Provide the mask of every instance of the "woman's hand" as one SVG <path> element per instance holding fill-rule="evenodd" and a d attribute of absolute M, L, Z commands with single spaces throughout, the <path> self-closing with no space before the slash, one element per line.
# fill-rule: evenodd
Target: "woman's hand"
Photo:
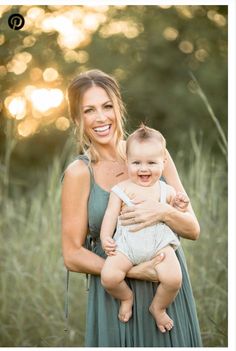
<path fill-rule="evenodd" d="M 165 259 L 165 255 L 164 253 L 160 253 L 151 260 L 132 267 L 127 273 L 127 277 L 135 279 L 144 280 L 155 282 L 159 282 L 158 275 L 158 264 L 163 261 L 164 257 Z"/>
<path fill-rule="evenodd" d="M 153 225 L 159 222 L 164 221 L 165 213 L 167 212 L 169 205 L 167 204 L 156 201 L 150 199 L 145 201 L 139 202 L 135 202 L 135 206 L 125 206 L 122 210 L 120 217 L 121 223 L 123 225 L 135 225 L 128 229 L 132 232 L 138 231 L 143 228 L 148 226 Z"/>

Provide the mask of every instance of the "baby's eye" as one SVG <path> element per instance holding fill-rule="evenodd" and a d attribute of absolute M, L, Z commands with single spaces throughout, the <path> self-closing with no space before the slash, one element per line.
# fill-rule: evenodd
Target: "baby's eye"
<path fill-rule="evenodd" d="M 139 161 L 135 161 L 133 162 L 132 163 L 132 164 L 137 165 L 141 164 L 140 163 Z"/>
<path fill-rule="evenodd" d="M 157 163 L 153 161 L 149 161 L 151 162 L 148 162 L 148 164 L 152 165 Z"/>

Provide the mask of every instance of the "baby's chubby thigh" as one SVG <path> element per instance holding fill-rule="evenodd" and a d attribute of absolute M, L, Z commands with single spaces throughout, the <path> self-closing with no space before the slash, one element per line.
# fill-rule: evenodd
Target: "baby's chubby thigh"
<path fill-rule="evenodd" d="M 116 250 L 116 254 L 112 256 L 108 256 L 105 261 L 104 265 L 101 272 L 101 282 L 104 288 L 108 289 L 112 289 L 114 288 L 121 282 L 125 279 L 126 273 L 130 270 L 133 265 L 126 255 Z"/>
<path fill-rule="evenodd" d="M 158 280 L 169 290 L 179 290 L 181 286 L 182 282 L 182 273 L 180 265 L 177 257 L 173 248 L 169 245 L 157 252 L 157 255 L 161 253 L 164 253 L 165 255 L 164 259 L 156 266 L 156 270 L 158 275 Z"/>

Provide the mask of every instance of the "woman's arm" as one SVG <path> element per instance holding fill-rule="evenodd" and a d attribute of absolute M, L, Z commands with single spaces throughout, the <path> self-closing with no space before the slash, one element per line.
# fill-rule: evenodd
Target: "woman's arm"
<path fill-rule="evenodd" d="M 164 222 L 168 225 L 181 236 L 190 239 L 195 240 L 199 238 L 200 232 L 200 227 L 190 202 L 185 213 L 183 213 L 175 209 L 170 208 L 169 207 L 164 216 Z M 182 192 L 186 194 L 186 192 L 182 184 L 178 173 L 175 165 L 167 149 L 166 151 L 166 160 L 164 169 L 163 174 L 164 179 L 165 177 L 166 182 L 174 188 L 176 192 Z"/>
<path fill-rule="evenodd" d="M 115 193 L 111 192 L 110 195 L 108 205 L 104 216 L 103 219 L 100 232 L 100 236 L 102 247 L 106 254 L 109 255 L 115 255 L 116 244 L 113 238 L 112 239 L 116 226 L 118 217 L 120 212 L 121 206 L 121 201 Z"/>
<path fill-rule="evenodd" d="M 70 165 L 66 170 L 62 186 L 62 247 L 65 266 L 71 271 L 74 271 L 82 273 L 89 273 L 99 275 L 104 263 L 104 259 L 83 247 L 88 230 L 87 208 L 90 186 L 90 177 L 88 168 L 82 161 L 78 160 Z"/>
<path fill-rule="evenodd" d="M 191 204 L 188 205 L 186 212 L 182 212 L 174 208 L 168 204 L 163 204 L 151 199 L 134 206 L 123 209 L 121 217 L 121 225 L 128 225 L 136 223 L 138 225 L 134 227 L 133 226 L 132 231 L 136 231 L 159 222 L 165 222 L 170 228 L 181 236 L 188 239 L 194 240 L 198 239 L 200 232 L 200 227 L 192 208 Z M 173 161 L 167 151 L 167 158 L 163 175 L 168 184 L 172 186 L 178 192 L 182 192 L 186 193 L 181 182 L 177 171 Z"/>

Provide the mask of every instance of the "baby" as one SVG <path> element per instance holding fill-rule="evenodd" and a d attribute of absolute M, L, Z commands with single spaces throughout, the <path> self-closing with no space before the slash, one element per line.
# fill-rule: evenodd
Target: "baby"
<path fill-rule="evenodd" d="M 127 273 L 132 266 L 151 259 L 161 252 L 165 253 L 165 258 L 157 267 L 159 285 L 149 309 L 155 320 L 157 326 L 162 333 L 171 330 L 174 324 L 166 312 L 167 307 L 173 302 L 181 286 L 182 276 L 180 265 L 174 251 L 180 244 L 176 235 L 165 223 L 159 223 L 135 232 L 128 231 L 133 226 L 121 226 L 119 218 L 121 208 L 124 203 L 128 206 L 133 206 L 132 200 L 127 196 L 131 194 L 142 201 L 149 199 L 155 199 L 163 203 L 167 203 L 184 211 L 188 203 L 188 198 L 184 193 L 176 197 L 175 189 L 160 180 L 164 166 L 166 147 L 166 142 L 161 133 L 146 126 L 142 126 L 128 137 L 126 150 L 129 179 L 122 182 L 112 188 L 107 209 L 102 224 L 100 236 L 103 249 L 108 255 L 101 273 L 101 281 L 104 288 L 115 298 L 120 300 L 120 307 L 118 317 L 122 322 L 127 322 L 132 315 L 133 293 L 124 280 Z M 111 243 L 117 242 L 115 249 L 111 249 Z"/>

